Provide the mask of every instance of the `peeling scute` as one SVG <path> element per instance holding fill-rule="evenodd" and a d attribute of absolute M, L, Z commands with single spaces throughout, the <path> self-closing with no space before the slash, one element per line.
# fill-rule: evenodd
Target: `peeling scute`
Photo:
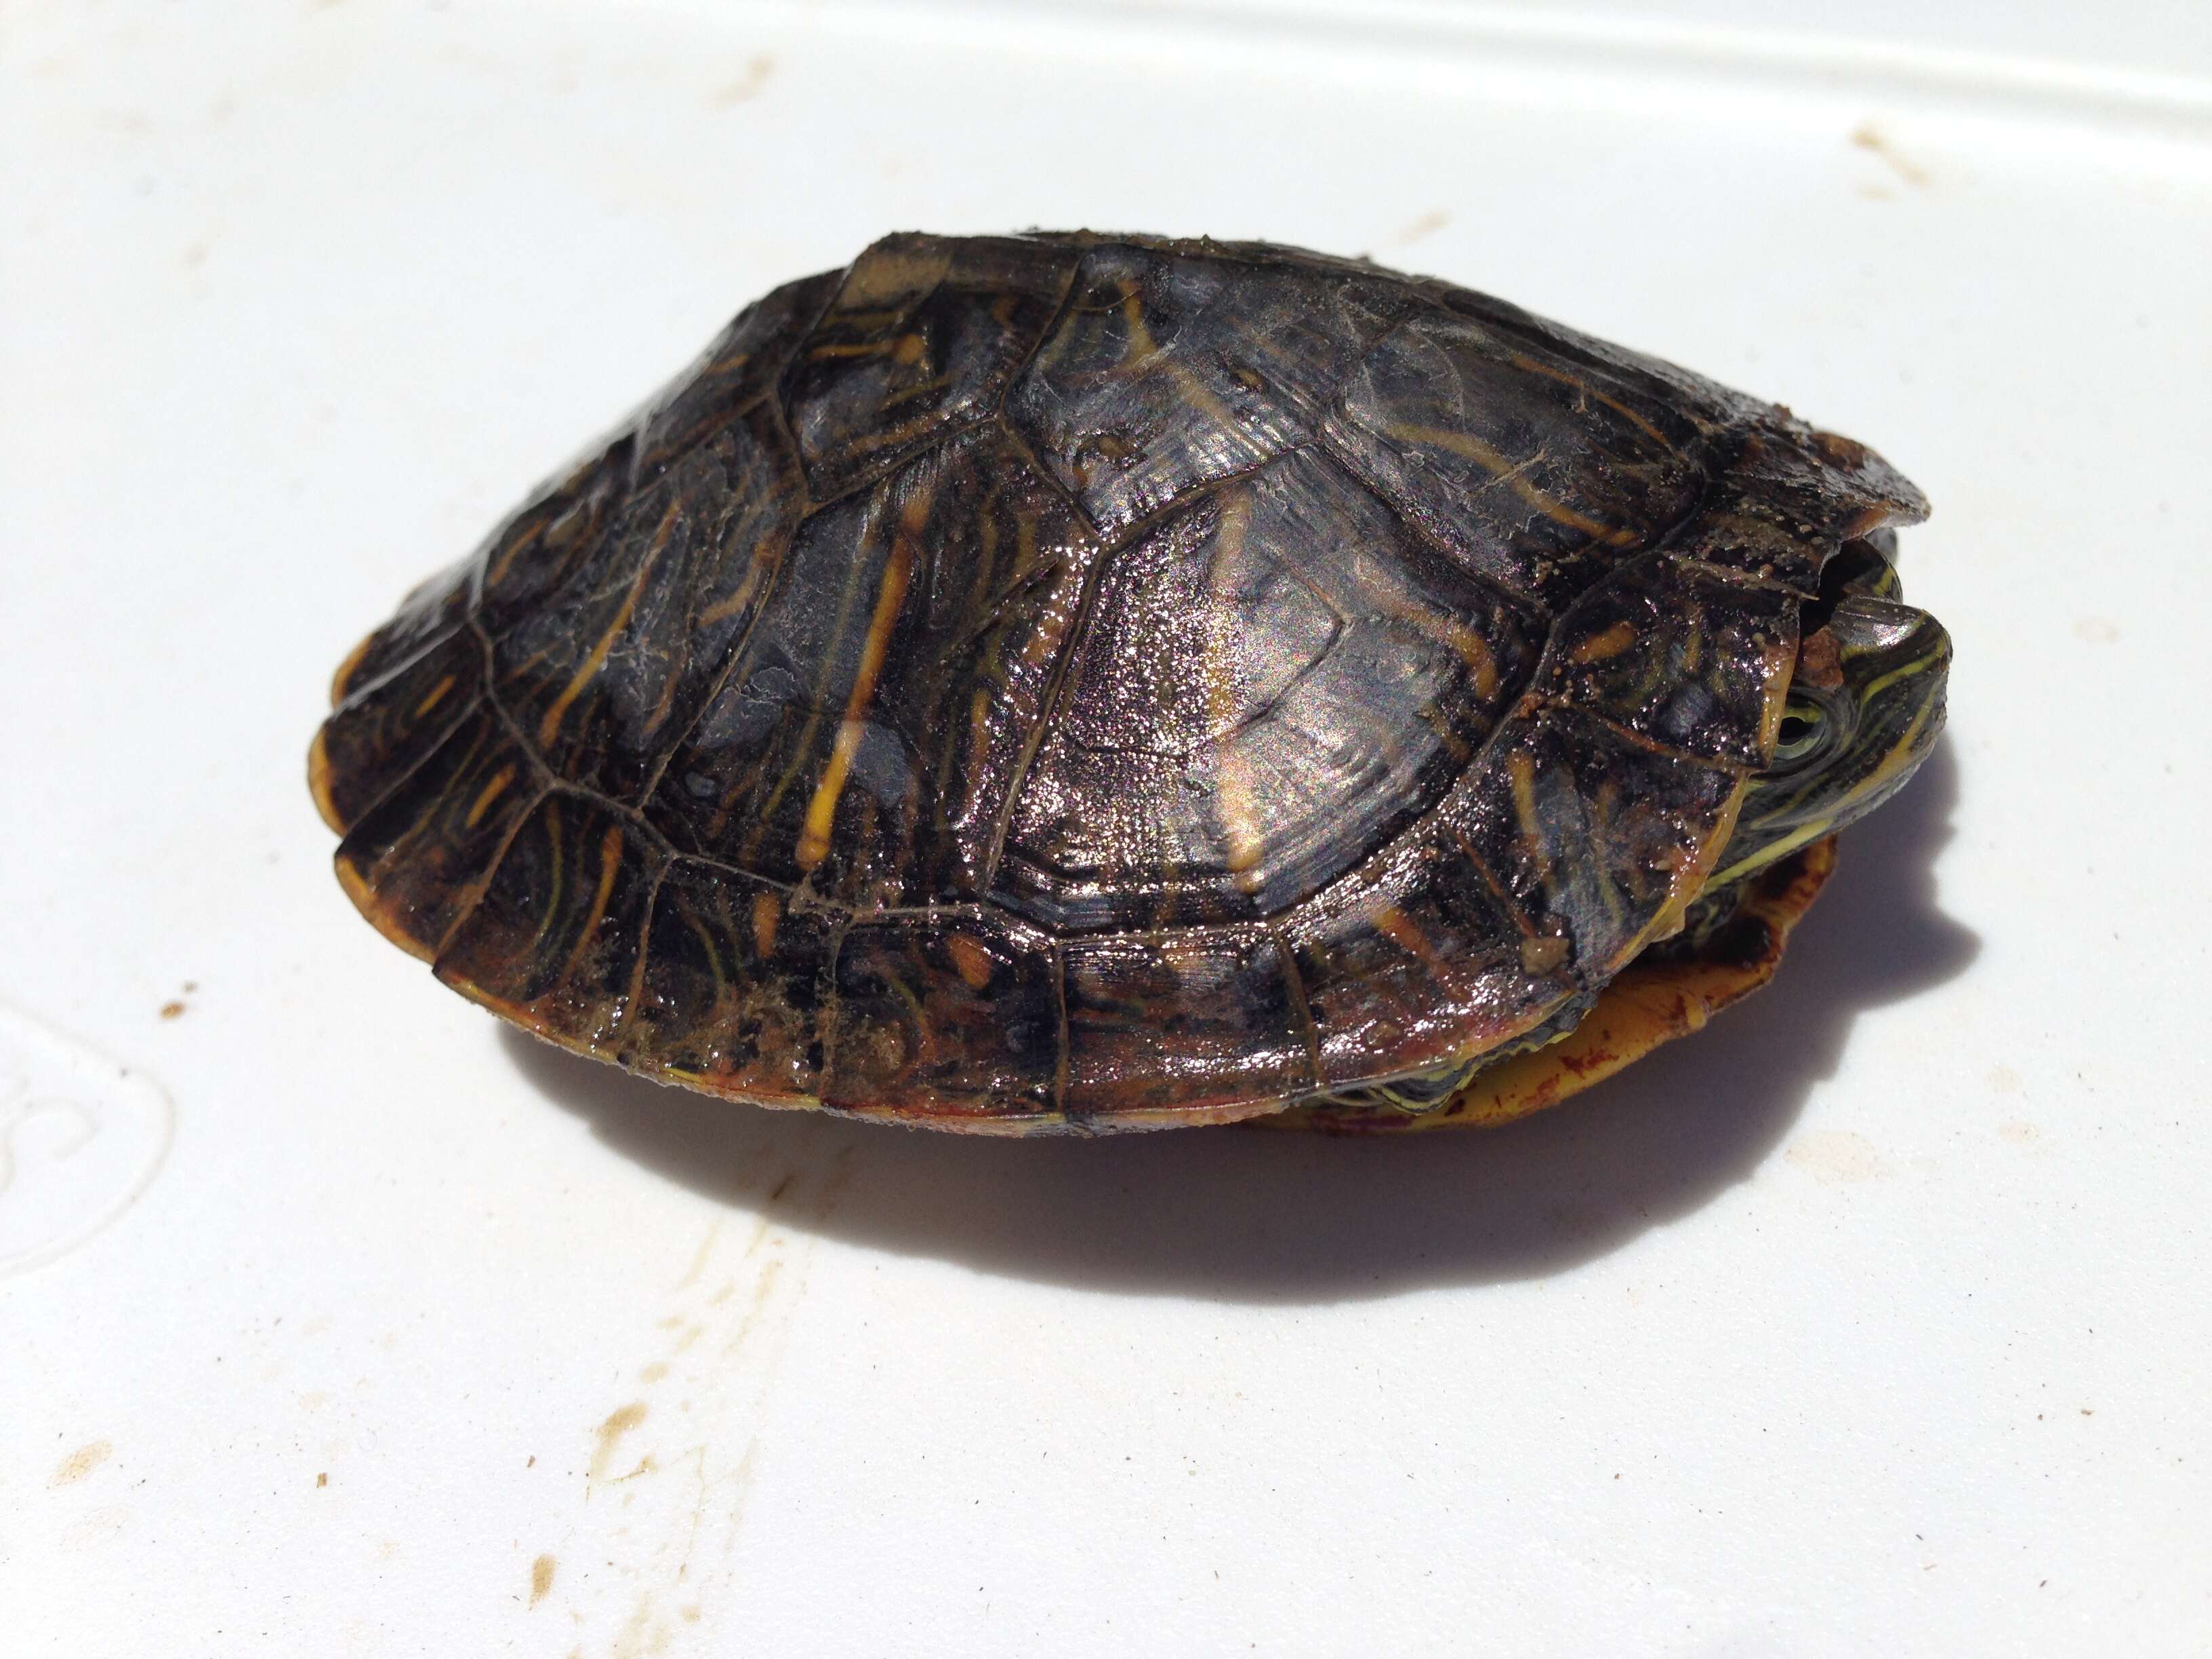
<path fill-rule="evenodd" d="M 639 473 L 648 481 L 665 463 L 713 431 L 756 406 L 790 359 L 805 331 L 835 293 L 842 273 L 831 270 L 784 284 L 744 309 L 696 360 L 649 404 L 635 424 Z"/>
<path fill-rule="evenodd" d="M 860 257 L 784 374 L 782 394 L 813 495 L 826 500 L 899 462 L 958 425 L 994 413 L 1018 368 L 1029 357 L 1060 304 L 1075 262 L 1071 253 L 1016 238 L 948 239 L 900 234 L 880 240 Z"/>
<path fill-rule="evenodd" d="M 1086 249 L 1066 309 L 1007 400 L 1007 414 L 1048 466 L 1109 537 L 1205 483 L 1249 469 L 1310 439 L 1318 428 L 1338 383 L 1370 338 L 1409 301 L 1403 289 L 1385 279 L 1284 266 L 1267 270 L 1197 252 L 1127 242 L 1101 242 Z"/>

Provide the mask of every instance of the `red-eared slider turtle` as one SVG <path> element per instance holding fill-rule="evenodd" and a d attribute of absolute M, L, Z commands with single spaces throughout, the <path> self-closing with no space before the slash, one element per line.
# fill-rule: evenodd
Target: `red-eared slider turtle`
<path fill-rule="evenodd" d="M 555 1043 L 730 1098 L 981 1132 L 1098 1131 L 1261 1118 L 1358 1128 L 1497 1121 L 1563 1097 L 1762 981 L 1829 864 L 1828 836 L 1902 785 L 1941 727 L 1949 643 L 1936 623 L 1898 599 L 1893 527 L 1925 516 L 1922 495 L 1871 451 L 1717 385 L 1446 283 L 1276 246 L 1041 233 L 1006 238 L 900 234 L 745 309 L 674 386 L 368 638 L 339 670 L 310 769 L 345 890 L 373 923 L 459 991 Z"/>

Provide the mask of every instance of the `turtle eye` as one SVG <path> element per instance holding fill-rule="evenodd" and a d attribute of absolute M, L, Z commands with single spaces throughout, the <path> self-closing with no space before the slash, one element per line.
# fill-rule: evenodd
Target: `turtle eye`
<path fill-rule="evenodd" d="M 1812 759 L 1826 747 L 1829 728 L 1829 713 L 1819 703 L 1805 697 L 1791 696 L 1786 702 L 1773 756 L 1773 766 L 1777 769 L 1793 767 Z"/>

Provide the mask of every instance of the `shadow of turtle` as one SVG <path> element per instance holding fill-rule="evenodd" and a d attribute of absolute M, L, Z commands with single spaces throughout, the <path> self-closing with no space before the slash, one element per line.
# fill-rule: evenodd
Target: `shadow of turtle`
<path fill-rule="evenodd" d="M 1845 835 L 1838 872 L 1796 934 L 1774 984 L 1692 1038 L 1674 1043 L 1560 1108 L 1504 1129 L 1353 1140 L 1216 1128 L 1089 1139 L 997 1140 L 891 1129 L 805 1114 L 753 1110 L 641 1079 L 505 1030 L 508 1051 L 523 1077 L 618 1152 L 715 1200 L 871 1248 L 932 1255 L 978 1269 L 1109 1291 L 1297 1304 L 1378 1296 L 1415 1286 L 1521 1279 L 1577 1266 L 1711 1200 L 1752 1173 L 1790 1127 L 1814 1086 L 1834 1073 L 1856 1015 L 1954 978 L 1978 954 L 1979 939 L 1937 908 L 1932 869 L 1958 793 L 1957 760 L 1946 740 L 1896 800 Z"/>

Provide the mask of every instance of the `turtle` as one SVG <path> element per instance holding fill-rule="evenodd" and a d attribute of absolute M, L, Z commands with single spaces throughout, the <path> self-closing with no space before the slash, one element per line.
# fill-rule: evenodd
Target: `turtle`
<path fill-rule="evenodd" d="M 556 1045 L 730 1100 L 973 1133 L 1083 1133 L 1241 1121 L 1361 1133 L 1504 1121 L 1567 1097 L 1765 982 L 1833 860 L 1835 832 L 1902 787 L 1943 726 L 1950 641 L 1900 597 L 1895 532 L 1927 516 L 1922 493 L 1874 451 L 1767 403 L 1451 283 L 1274 243 L 1035 230 L 1002 236 L 899 233 L 746 307 L 686 371 L 362 641 L 337 671 L 308 768 L 343 889 L 369 922 L 456 991 Z"/>

